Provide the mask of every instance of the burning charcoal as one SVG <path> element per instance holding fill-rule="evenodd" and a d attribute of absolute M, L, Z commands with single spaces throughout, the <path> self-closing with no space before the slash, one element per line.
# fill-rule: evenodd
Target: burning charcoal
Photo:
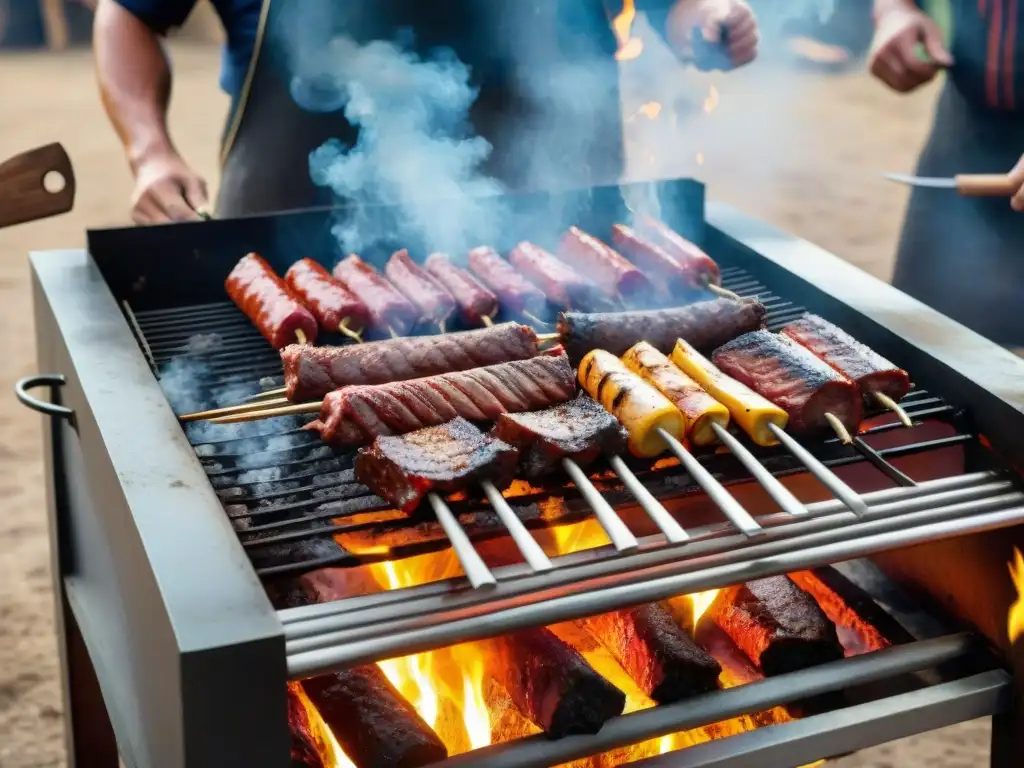
<path fill-rule="evenodd" d="M 758 580 L 721 590 L 709 610 L 713 619 L 767 676 L 773 676 L 844 658 L 835 626 L 827 617 L 812 597 L 798 587 L 785 575 Z"/>
<path fill-rule="evenodd" d="M 328 768 L 321 755 L 326 753 L 326 745 L 315 731 L 305 706 L 301 699 L 300 694 L 289 685 L 287 697 L 288 703 L 288 720 L 291 737 L 291 768 Z"/>
<path fill-rule="evenodd" d="M 219 499 L 223 501 L 228 501 L 242 499 L 246 498 L 247 495 L 244 489 L 236 486 L 216 490 L 216 493 Z"/>
<path fill-rule="evenodd" d="M 642 690 L 658 703 L 670 703 L 715 689 L 721 670 L 719 663 L 695 642 L 676 622 L 668 611 L 659 604 L 653 603 L 641 607 L 585 618 L 579 622 L 591 635 L 607 649 Z"/>
<path fill-rule="evenodd" d="M 519 453 L 507 444 L 482 432 L 463 418 L 459 417 L 443 425 L 421 429 L 401 436 L 378 436 L 371 446 L 360 449 L 356 461 L 356 478 L 405 513 L 413 512 L 430 492 L 448 493 L 461 490 L 485 480 L 493 482 L 499 489 L 507 487 L 514 478 Z"/>
<path fill-rule="evenodd" d="M 563 458 L 570 458 L 581 466 L 586 466 L 603 455 L 618 455 L 626 449 L 627 433 L 610 413 L 589 397 L 580 396 L 573 400 L 541 411 L 500 414 L 491 434 L 522 451 L 521 467 L 527 480 L 540 480 L 558 467 Z"/>
<path fill-rule="evenodd" d="M 550 738 L 560 738 L 569 735 L 597 733 L 606 721 L 622 713 L 625 706 L 625 694 L 597 673 L 576 650 L 559 639 L 547 628 L 526 630 L 502 636 L 491 642 L 495 650 L 490 672 L 507 691 L 522 714 L 544 730 Z"/>
<path fill-rule="evenodd" d="M 443 760 L 448 756 L 446 747 L 412 707 L 391 684 L 376 664 L 361 667 L 303 681 L 302 686 L 346 754 L 358 768 L 414 768 Z"/>

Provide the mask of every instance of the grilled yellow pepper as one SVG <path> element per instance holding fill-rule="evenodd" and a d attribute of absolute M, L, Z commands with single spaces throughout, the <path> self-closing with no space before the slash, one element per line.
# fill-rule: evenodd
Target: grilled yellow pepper
<path fill-rule="evenodd" d="M 676 366 L 663 354 L 647 342 L 639 342 L 621 357 L 626 366 L 656 388 L 682 412 L 686 423 L 686 432 L 692 444 L 700 446 L 710 445 L 719 441 L 711 424 L 727 427 L 730 419 L 729 410 L 709 394 L 695 381 Z"/>
<path fill-rule="evenodd" d="M 788 413 L 738 381 L 721 372 L 713 363 L 698 352 L 683 339 L 679 339 L 671 355 L 671 360 L 718 401 L 727 407 L 736 423 L 745 431 L 756 444 L 763 446 L 777 445 L 778 441 L 768 427 L 773 424 L 784 429 L 788 422 Z"/>
<path fill-rule="evenodd" d="M 682 442 L 685 435 L 685 420 L 679 409 L 656 389 L 632 372 L 615 355 L 603 350 L 593 350 L 584 357 L 578 368 L 578 378 L 584 389 L 619 421 L 629 435 L 629 448 L 637 457 L 650 458 L 662 453 L 667 447 L 665 440 L 659 433 L 660 428 Z"/>

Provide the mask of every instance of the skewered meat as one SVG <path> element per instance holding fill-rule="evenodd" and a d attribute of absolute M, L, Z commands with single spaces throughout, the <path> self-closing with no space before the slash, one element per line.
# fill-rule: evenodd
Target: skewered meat
<path fill-rule="evenodd" d="M 622 713 L 625 705 L 625 694 L 597 673 L 576 650 L 562 641 L 546 628 L 536 628 L 505 635 L 492 641 L 495 652 L 488 670 L 507 691 L 522 714 L 554 739 L 569 735 L 597 733 L 606 721 Z"/>
<path fill-rule="evenodd" d="M 356 479 L 403 512 L 412 513 L 430 492 L 449 493 L 465 489 L 483 480 L 490 480 L 499 490 L 509 487 L 517 470 L 518 450 L 498 439 L 483 433 L 463 418 L 457 418 L 445 424 L 422 429 L 400 436 L 380 436 L 369 446 L 360 449 L 355 462 Z"/>
<path fill-rule="evenodd" d="M 656 287 L 663 285 L 670 295 L 705 287 L 706 278 L 693 270 L 684 268 L 679 261 L 662 248 L 649 240 L 644 238 L 632 229 L 623 225 L 614 225 L 612 229 L 612 242 L 619 251 L 639 268 Z"/>
<path fill-rule="evenodd" d="M 716 400 L 726 406 L 735 421 L 757 445 L 772 446 L 779 443 L 769 427 L 773 425 L 785 429 L 789 419 L 788 413 L 738 381 L 725 375 L 711 362 L 681 338 L 672 353 L 671 361 L 690 376 Z"/>
<path fill-rule="evenodd" d="M 720 271 L 713 259 L 695 244 L 687 240 L 663 223 L 648 215 L 643 215 L 637 223 L 637 227 L 641 235 L 659 247 L 678 262 L 682 268 L 692 275 L 695 284 L 720 284 Z"/>
<path fill-rule="evenodd" d="M 510 253 L 509 259 L 513 266 L 542 291 L 550 302 L 564 309 L 580 309 L 586 311 L 614 310 L 617 304 L 612 300 L 613 294 L 607 294 L 595 284 L 540 247 L 528 242 L 521 242 Z"/>
<path fill-rule="evenodd" d="M 857 384 L 866 400 L 874 393 L 879 393 L 898 401 L 910 391 L 911 383 L 908 372 L 899 368 L 833 324 L 816 315 L 809 314 L 783 328 L 781 332 L 808 350 L 836 370 Z"/>
<path fill-rule="evenodd" d="M 448 756 L 447 749 L 435 733 L 392 685 L 377 665 L 367 665 L 340 672 L 304 680 L 302 686 L 346 754 L 358 768 L 415 768 L 443 760 Z"/>
<path fill-rule="evenodd" d="M 380 332 L 391 332 L 399 336 L 407 334 L 419 321 L 419 311 L 385 277 L 355 254 L 351 254 L 336 265 L 331 273 L 365 304 L 369 312 L 373 327 Z"/>
<path fill-rule="evenodd" d="M 346 327 L 357 333 L 361 332 L 370 322 L 369 312 L 363 303 L 337 280 L 319 263 L 309 258 L 303 258 L 291 266 L 285 276 L 285 280 L 302 302 L 312 313 L 322 328 L 328 332 L 337 332 L 344 321 Z"/>
<path fill-rule="evenodd" d="M 813 598 L 798 587 L 785 575 L 758 580 L 721 590 L 709 610 L 713 619 L 767 676 L 773 676 L 844 658 L 844 653 L 835 626 L 826 616 Z"/>
<path fill-rule="evenodd" d="M 583 627 L 608 650 L 643 691 L 658 703 L 670 703 L 715 689 L 721 670 L 719 663 L 691 639 L 690 635 L 681 628 L 666 609 L 656 602 L 639 607 L 580 619 Z"/>
<path fill-rule="evenodd" d="M 635 304 L 644 298 L 649 298 L 653 290 L 652 285 L 639 269 L 617 252 L 596 238 L 575 227 L 571 227 L 559 243 L 558 256 L 578 273 L 592 279 L 607 295 L 620 297 L 628 304 Z"/>
<path fill-rule="evenodd" d="M 830 428 L 825 414 L 832 414 L 851 432 L 857 431 L 863 413 L 860 392 L 854 383 L 790 339 L 763 329 L 737 338 L 715 351 L 711 360 L 723 373 L 737 379 L 786 411 L 789 417 L 788 428 L 795 432 L 807 433 Z"/>
<path fill-rule="evenodd" d="M 385 274 L 394 286 L 413 304 L 419 309 L 421 319 L 431 324 L 439 325 L 447 321 L 454 313 L 456 308 L 455 301 L 451 294 L 427 272 L 413 261 L 406 250 L 402 249 L 394 253 L 385 266 Z"/>
<path fill-rule="evenodd" d="M 647 341 L 656 349 L 666 354 L 672 350 L 678 338 L 684 338 L 698 349 L 710 350 L 742 334 L 762 327 L 766 313 L 765 306 L 754 300 L 737 301 L 726 297 L 681 307 L 660 310 L 589 314 L 566 312 L 559 315 L 558 330 L 571 360 L 576 362 L 593 349 L 603 349 L 616 356 L 621 355 L 639 341 Z"/>
<path fill-rule="evenodd" d="M 241 259 L 230 273 L 225 283 L 226 292 L 254 324 L 263 336 L 277 349 L 300 340 L 296 331 L 301 331 L 309 343 L 315 341 L 317 333 L 317 322 L 314 316 L 301 302 L 281 277 L 277 275 L 266 261 L 256 253 L 250 253 Z"/>
<path fill-rule="evenodd" d="M 562 459 L 568 458 L 585 467 L 603 455 L 618 455 L 625 449 L 627 438 L 625 431 L 605 409 L 591 398 L 582 395 L 572 400 L 545 410 L 500 415 L 491 434 L 516 448 L 521 452 L 520 465 L 527 480 L 540 480 L 558 467 Z"/>
<path fill-rule="evenodd" d="M 291 740 L 290 756 L 291 762 L 291 768 L 327 768 L 321 756 L 326 746 L 314 731 L 308 713 L 297 692 L 292 689 L 293 684 L 289 684 L 287 695 L 288 715 L 288 721 Z"/>
<path fill-rule="evenodd" d="M 479 326 L 484 324 L 484 318 L 494 318 L 500 309 L 497 296 L 478 282 L 470 273 L 454 265 L 446 254 L 434 253 L 429 256 L 424 265 L 426 270 L 449 291 L 458 305 L 462 321 L 468 326 Z"/>
<path fill-rule="evenodd" d="M 363 384 L 380 384 L 463 370 L 505 362 L 530 358 L 538 354 L 537 336 L 531 327 L 514 323 L 507 323 L 488 328 L 440 335 L 383 340 L 366 344 L 335 347 L 315 347 L 308 345 L 293 345 L 280 350 L 287 398 L 294 402 L 319 399 L 341 386 Z"/>
<path fill-rule="evenodd" d="M 622 358 L 626 366 L 656 388 L 682 412 L 686 422 L 686 433 L 693 445 L 704 446 L 716 443 L 718 439 L 712 425 L 717 424 L 723 428 L 728 426 L 730 415 L 728 409 L 705 391 L 701 386 L 677 367 L 664 355 L 645 341 L 632 347 Z"/>
<path fill-rule="evenodd" d="M 543 293 L 491 248 L 483 246 L 470 251 L 468 257 L 469 269 L 481 282 L 496 294 L 503 309 L 507 312 L 520 315 L 526 313 L 536 316 L 542 316 L 546 310 L 546 300 Z"/>
<path fill-rule="evenodd" d="M 579 381 L 588 394 L 602 404 L 629 433 L 628 444 L 631 452 L 640 457 L 649 458 L 656 456 L 666 449 L 666 442 L 659 430 L 663 430 L 681 442 L 685 436 L 685 421 L 680 411 L 656 389 L 628 369 L 617 357 L 603 350 L 594 350 L 583 359 L 578 370 Z"/>
<path fill-rule="evenodd" d="M 319 420 L 308 427 L 319 432 L 323 440 L 334 445 L 357 445 L 369 442 L 378 436 L 407 433 L 424 427 L 440 425 L 460 416 L 471 421 L 493 421 L 502 413 L 534 410 L 569 400 L 575 393 L 574 375 L 566 357 L 539 356 L 528 360 L 516 361 L 470 370 L 375 386 L 351 386 L 329 393 L 322 403 Z"/>

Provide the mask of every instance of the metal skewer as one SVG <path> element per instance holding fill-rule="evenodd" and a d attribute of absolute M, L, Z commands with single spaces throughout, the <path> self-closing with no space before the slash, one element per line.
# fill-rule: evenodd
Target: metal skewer
<path fill-rule="evenodd" d="M 700 463 L 679 440 L 663 429 L 658 429 L 659 433 L 693 479 L 705 492 L 740 532 L 750 537 L 762 535 L 766 532 L 760 525 L 747 511 Z"/>
<path fill-rule="evenodd" d="M 627 552 L 637 549 L 639 544 L 636 538 L 620 518 L 604 497 L 594 486 L 589 478 L 577 464 L 566 457 L 562 462 L 563 467 L 593 511 L 599 523 L 605 531 L 616 550 L 620 552 Z"/>
<path fill-rule="evenodd" d="M 769 424 L 769 428 L 775 436 L 808 470 L 817 479 L 838 499 L 844 503 L 849 509 L 859 516 L 865 514 L 868 510 L 867 505 L 859 495 L 786 432 L 774 424 Z"/>
<path fill-rule="evenodd" d="M 721 442 L 743 465 L 779 506 L 784 511 L 791 515 L 798 516 L 806 514 L 807 509 L 775 476 L 770 473 L 750 451 L 726 429 L 717 423 L 713 423 L 712 427 Z"/>
<path fill-rule="evenodd" d="M 496 585 L 497 581 L 489 569 L 480 557 L 472 543 L 446 503 L 437 493 L 429 493 L 428 498 L 439 522 L 444 530 L 471 585 L 475 588 L 479 588 Z"/>
<path fill-rule="evenodd" d="M 485 480 L 481 485 L 493 509 L 508 531 L 526 561 L 535 572 L 549 571 L 553 566 L 550 560 L 527 529 L 513 509 L 493 483 Z"/>
<path fill-rule="evenodd" d="M 689 541 L 689 535 L 664 507 L 649 491 L 626 464 L 620 456 L 614 456 L 609 459 L 610 466 L 626 487 L 641 505 L 670 543 L 677 544 Z"/>

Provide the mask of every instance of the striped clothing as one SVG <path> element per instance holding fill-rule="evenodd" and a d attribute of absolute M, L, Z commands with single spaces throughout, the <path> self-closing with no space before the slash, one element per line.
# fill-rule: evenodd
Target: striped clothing
<path fill-rule="evenodd" d="M 951 50 L 955 63 L 950 73 L 951 80 L 971 102 L 994 110 L 1013 111 L 1024 107 L 1024 40 L 1018 39 L 1024 32 L 1024 0 L 949 0 Z"/>

